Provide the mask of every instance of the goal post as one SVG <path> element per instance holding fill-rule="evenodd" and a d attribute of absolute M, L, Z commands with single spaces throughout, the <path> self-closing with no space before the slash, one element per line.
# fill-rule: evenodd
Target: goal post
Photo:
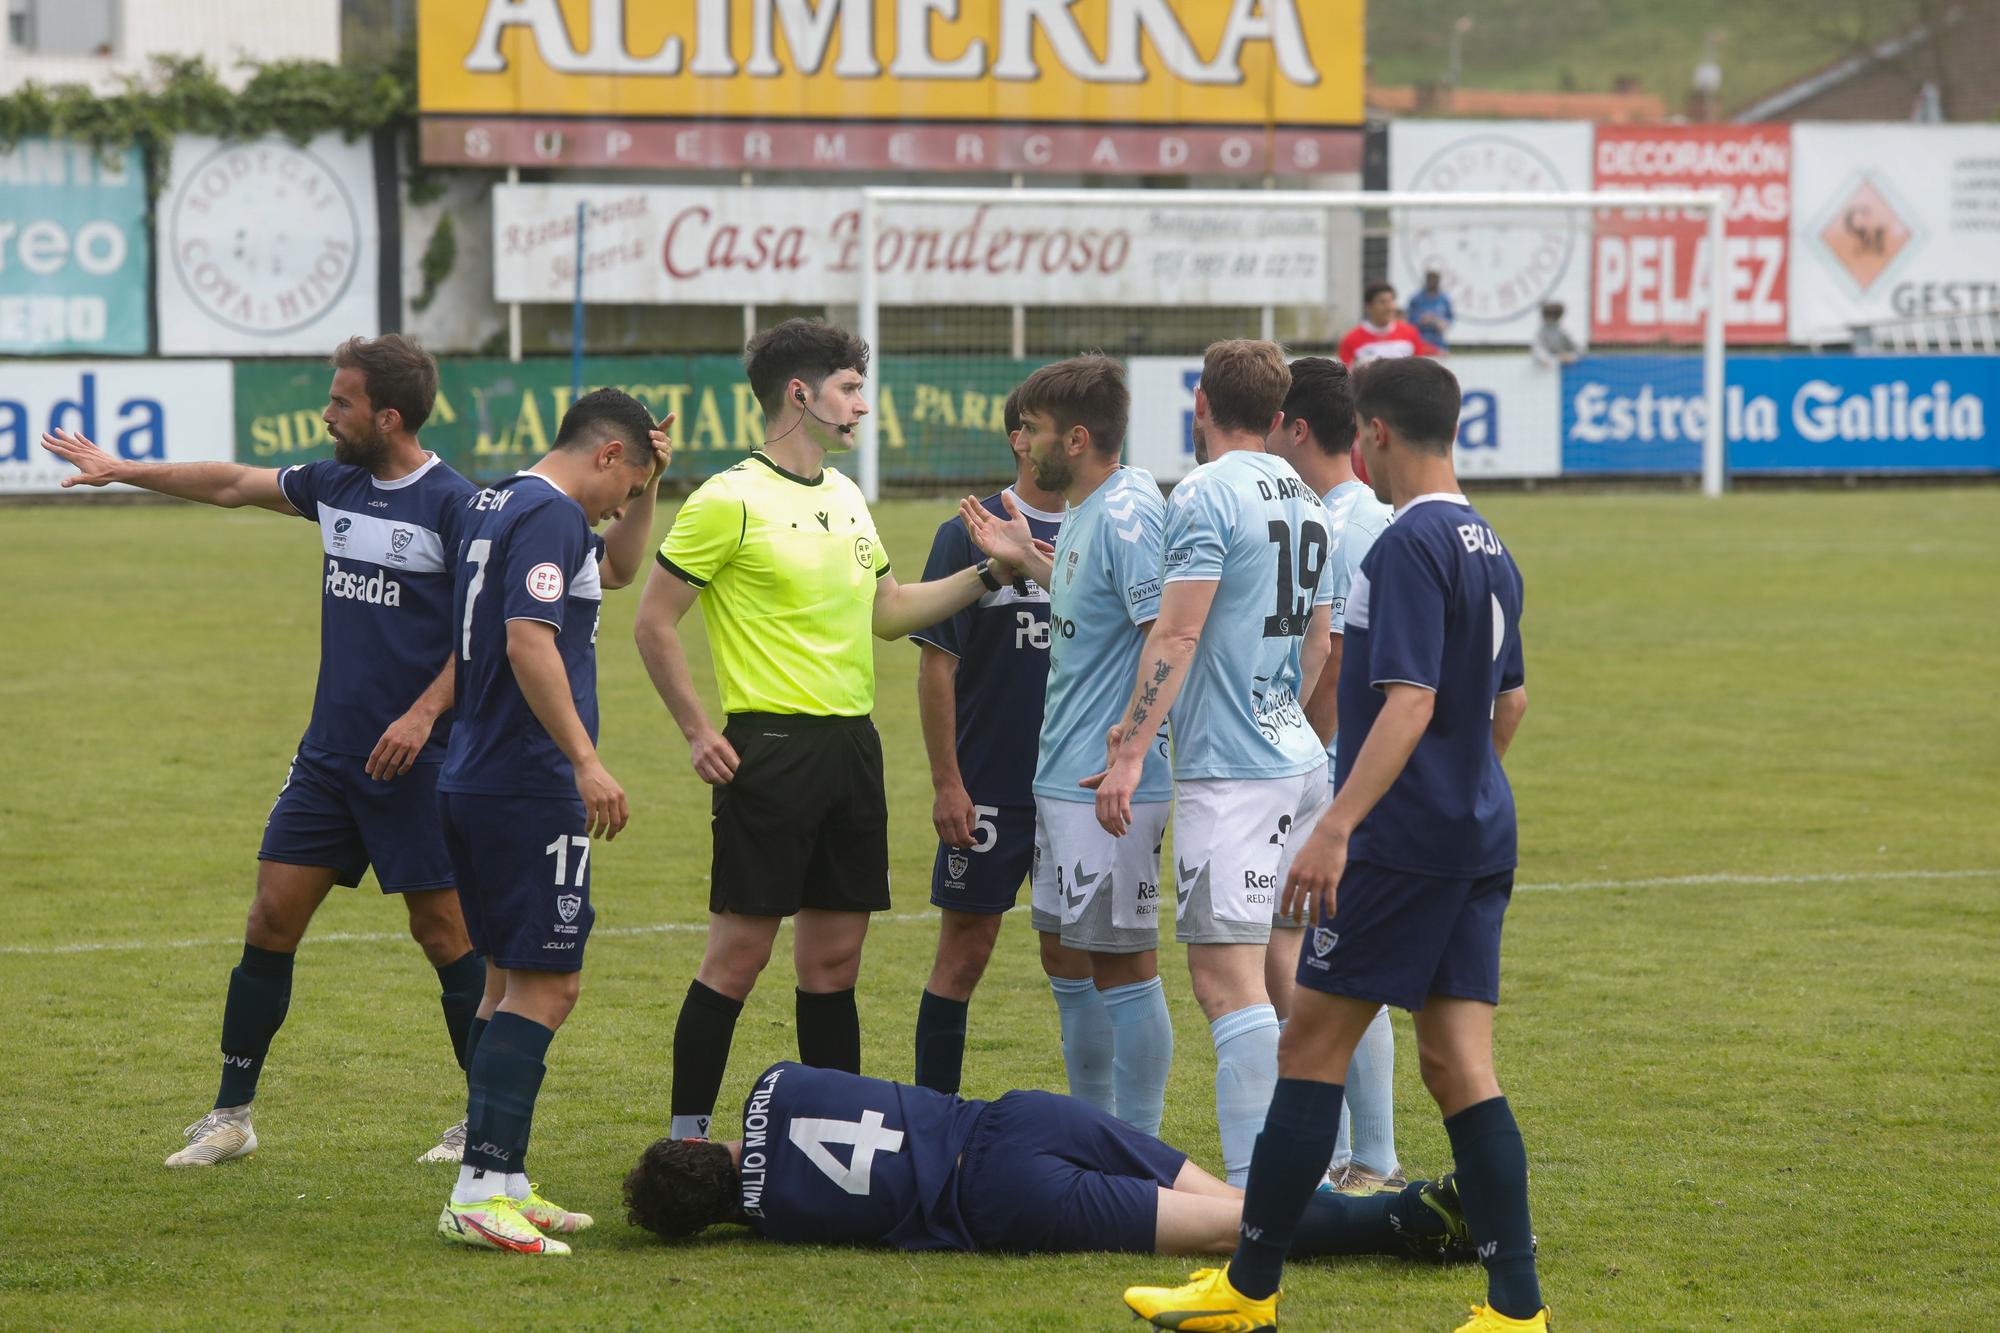
<path fill-rule="evenodd" d="M 1681 274 L 1703 298 L 1698 341 L 1619 346 L 1590 361 L 1616 376 L 1619 352 L 1654 352 L 1645 365 L 1675 381 L 1660 387 L 1647 380 L 1627 401 L 1613 387 L 1611 427 L 1593 418 L 1578 430 L 1574 450 L 1588 462 L 1594 437 L 1618 440 L 1637 403 L 1642 441 L 1663 439 L 1687 451 L 1645 471 L 1698 474 L 1704 494 L 1718 496 L 1726 486 L 1724 305 L 1729 296 L 1724 194 L 1696 190 L 1442 193 L 1268 189 L 1024 189 L 864 186 L 853 233 L 858 299 L 856 331 L 872 351 L 871 379 L 879 400 L 858 433 L 858 480 L 871 500 L 887 481 L 984 482 L 1009 472 L 1004 455 L 960 456 L 977 430 L 997 437 L 998 404 L 1031 366 L 1092 350 L 1137 360 L 1189 355 L 1216 338 L 1276 336 L 1295 354 L 1328 353 L 1359 316 L 1363 238 L 1423 231 L 1448 238 L 1465 263 L 1476 266 L 1486 241 L 1500 251 L 1509 231 L 1560 230 L 1588 293 L 1594 234 L 1601 218 L 1672 213 L 1701 221 L 1700 275 Z M 1526 352 L 1526 340 L 1471 346 L 1454 337 L 1450 362 L 1462 371 Z M 1568 412 L 1552 389 L 1543 449 L 1555 458 L 1571 448 L 1561 437 Z M 957 373 L 918 389 L 921 366 L 937 367 L 957 357 Z M 1590 310 L 1569 312 L 1570 332 L 1589 330 Z M 1622 463 L 1615 444 L 1605 446 L 1606 469 Z M 1136 230 L 1102 221 L 1121 217 L 1144 219 Z M 1105 278 L 1114 257 L 1124 267 L 1117 282 Z M 1396 282 L 1406 300 L 1415 284 Z"/>

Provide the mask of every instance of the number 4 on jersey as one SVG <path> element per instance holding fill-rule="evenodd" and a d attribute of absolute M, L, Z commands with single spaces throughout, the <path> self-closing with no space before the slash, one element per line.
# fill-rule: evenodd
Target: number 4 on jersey
<path fill-rule="evenodd" d="M 815 1118 L 795 1118 L 789 1126 L 789 1138 L 820 1171 L 843 1190 L 853 1195 L 866 1195 L 870 1192 L 873 1158 L 877 1152 L 899 1153 L 904 1139 L 903 1131 L 885 1129 L 881 1111 L 868 1110 L 856 1121 Z M 850 1164 L 843 1166 L 828 1148 L 829 1144 L 852 1145 Z"/>

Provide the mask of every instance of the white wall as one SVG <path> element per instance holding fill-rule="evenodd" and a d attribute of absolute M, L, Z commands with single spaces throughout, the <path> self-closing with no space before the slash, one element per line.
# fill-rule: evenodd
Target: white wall
<path fill-rule="evenodd" d="M 45 84 L 83 83 L 102 93 L 118 91 L 121 77 L 148 73 L 154 55 L 203 56 L 230 87 L 242 87 L 251 72 L 237 67 L 243 56 L 260 61 L 295 59 L 339 60 L 340 50 L 340 0 L 117 0 L 119 31 L 112 56 L 45 56 L 9 47 L 0 50 L 0 92 L 10 91 L 31 80 Z M 57 8 L 72 0 L 30 0 L 36 8 Z"/>

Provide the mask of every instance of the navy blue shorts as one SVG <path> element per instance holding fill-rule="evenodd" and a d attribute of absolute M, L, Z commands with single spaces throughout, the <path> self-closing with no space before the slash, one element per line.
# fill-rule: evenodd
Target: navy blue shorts
<path fill-rule="evenodd" d="M 981 1117 L 963 1151 L 957 1204 L 967 1230 L 978 1249 L 1025 1252 L 1119 1251 L 1152 1253 L 1156 1242 L 1158 1188 L 1171 1186 L 1187 1160 L 1186 1155 L 1083 1101 L 1046 1091 L 1013 1091 L 994 1101 Z"/>
<path fill-rule="evenodd" d="M 338 884 L 353 888 L 372 864 L 383 893 L 402 893 L 447 888 L 455 882 L 439 823 L 436 788 L 440 763 L 418 763 L 401 776 L 385 782 L 368 777 L 364 759 L 300 745 L 265 827 L 258 859 L 285 864 L 332 868 Z"/>
<path fill-rule="evenodd" d="M 1331 918 L 1323 912 L 1315 929 L 1303 933 L 1297 983 L 1327 993 L 1380 1002 L 1417 1012 L 1430 994 L 1498 1004 L 1502 923 L 1513 885 L 1513 870 L 1471 879 L 1431 877 L 1350 861 L 1340 881 Z"/>
<path fill-rule="evenodd" d="M 1015 807 L 975 806 L 974 846 L 968 849 L 938 844 L 932 877 L 931 902 L 938 907 L 969 913 L 1000 914 L 1014 907 L 1019 890 L 1031 870 L 1036 841 L 1035 810 L 1033 804 Z"/>
<path fill-rule="evenodd" d="M 579 797 L 515 797 L 446 792 L 439 796 L 444 836 L 454 866 L 465 923 L 474 948 L 501 968 L 556 972 L 578 972 L 595 914 L 589 898 L 591 844 L 585 807 Z"/>

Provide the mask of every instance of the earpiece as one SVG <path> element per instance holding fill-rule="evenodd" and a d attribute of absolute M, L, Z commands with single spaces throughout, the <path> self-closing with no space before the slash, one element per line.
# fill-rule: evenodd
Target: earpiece
<path fill-rule="evenodd" d="M 795 389 L 794 394 L 795 399 L 802 405 L 806 402 L 806 397 L 802 389 Z"/>

